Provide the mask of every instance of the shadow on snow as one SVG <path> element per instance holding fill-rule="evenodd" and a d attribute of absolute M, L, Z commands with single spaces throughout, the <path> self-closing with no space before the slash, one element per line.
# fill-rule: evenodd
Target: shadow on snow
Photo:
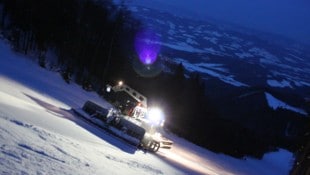
<path fill-rule="evenodd" d="M 74 122 L 81 127 L 85 129 L 96 136 L 109 143 L 115 146 L 121 150 L 127 153 L 134 154 L 137 149 L 133 146 L 117 137 L 104 130 L 93 124 L 88 122 L 75 114 L 72 109 L 69 110 L 61 108 L 58 107 L 48 103 L 30 95 L 24 93 L 24 96 L 25 95 L 38 104 L 42 107 L 49 111 L 56 116 L 68 119 L 69 120 Z M 60 115 L 55 115 L 55 114 L 59 114 Z"/>

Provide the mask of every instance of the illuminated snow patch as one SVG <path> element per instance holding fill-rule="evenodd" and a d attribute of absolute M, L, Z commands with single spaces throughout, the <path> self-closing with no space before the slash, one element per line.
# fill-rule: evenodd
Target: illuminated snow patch
<path fill-rule="evenodd" d="M 219 71 L 223 71 L 226 73 L 227 70 L 225 69 L 221 69 L 213 64 L 207 65 L 209 64 L 198 63 L 194 64 L 189 62 L 185 60 L 180 58 L 176 58 L 175 61 L 179 63 L 181 62 L 185 68 L 187 70 L 191 72 L 200 72 L 208 75 L 219 79 L 224 82 L 228 84 L 230 84 L 234 86 L 240 87 L 245 86 L 249 86 L 245 84 L 234 79 L 235 78 L 231 75 L 224 75 L 218 72 Z M 212 69 L 214 70 L 209 70 Z"/>
<path fill-rule="evenodd" d="M 198 45 L 200 44 L 196 41 L 190 38 L 187 38 L 186 41 L 188 44 L 197 45 Z"/>
<path fill-rule="evenodd" d="M 218 37 L 218 38 L 223 36 L 223 35 L 216 31 L 205 31 L 205 33 L 211 35 L 209 36 L 213 36 Z"/>
<path fill-rule="evenodd" d="M 213 69 L 214 70 L 223 72 L 228 73 L 229 73 L 229 72 L 227 68 L 223 68 L 224 65 L 223 64 L 209 63 L 198 63 L 195 65 L 209 69 Z"/>
<path fill-rule="evenodd" d="M 224 54 L 215 50 L 211 47 L 209 48 L 204 48 L 205 53 L 210 53 L 216 55 L 224 55 Z"/>
<path fill-rule="evenodd" d="M 202 38 L 214 44 L 217 44 L 218 40 L 217 38 L 213 37 L 208 37 L 206 36 Z"/>
<path fill-rule="evenodd" d="M 294 81 L 294 84 L 299 87 L 306 86 L 310 87 L 310 83 L 309 83 L 302 81 Z"/>
<path fill-rule="evenodd" d="M 302 109 L 291 106 L 280 100 L 276 98 L 270 94 L 265 92 L 266 99 L 268 103 L 269 107 L 270 107 L 275 110 L 279 108 L 285 109 L 295 112 L 299 113 L 303 115 L 308 115 L 308 113 Z"/>
<path fill-rule="evenodd" d="M 232 43 L 230 46 L 233 48 L 238 49 L 240 49 L 242 46 L 240 44 L 236 43 Z"/>
<path fill-rule="evenodd" d="M 181 42 L 173 44 L 167 43 L 156 41 L 145 40 L 148 42 L 152 42 L 151 43 L 159 45 L 168 47 L 172 49 L 182 51 L 196 53 L 204 53 L 205 51 L 201 49 L 195 48 L 188 44 L 184 42 Z"/>
<path fill-rule="evenodd" d="M 267 84 L 272 87 L 277 87 L 284 88 L 286 87 L 293 88 L 290 83 L 289 81 L 285 80 L 280 81 L 274 80 L 267 80 Z"/>
<path fill-rule="evenodd" d="M 300 57 L 293 54 L 288 54 L 291 56 L 295 58 L 296 59 L 301 60 L 299 61 L 304 61 L 304 59 Z M 300 54 L 301 54 L 301 53 L 300 52 Z"/>
<path fill-rule="evenodd" d="M 259 48 L 256 47 L 249 49 L 249 53 L 250 52 L 255 55 L 263 57 L 260 60 L 261 63 L 270 64 L 275 64 L 280 63 L 279 57 L 278 59 L 275 55 L 274 55 L 262 48 Z"/>
<path fill-rule="evenodd" d="M 246 58 L 253 57 L 253 55 L 249 53 L 244 52 L 240 53 L 236 53 L 234 54 L 240 58 L 243 58 L 241 59 Z"/>

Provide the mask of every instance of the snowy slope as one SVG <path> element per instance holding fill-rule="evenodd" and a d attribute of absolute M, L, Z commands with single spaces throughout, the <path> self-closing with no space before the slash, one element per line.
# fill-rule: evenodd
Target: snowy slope
<path fill-rule="evenodd" d="M 32 62 L 20 56 L 14 54 L 9 51 L 7 46 L 1 40 L 0 93 L 0 141 L 1 145 L 0 158 L 0 174 L 183 174 L 182 169 L 177 169 L 161 160 L 157 157 L 151 154 L 146 154 L 137 150 L 121 141 L 77 118 L 70 111 L 70 106 L 80 106 L 84 103 L 86 99 L 91 99 L 103 105 L 107 106 L 106 102 L 93 93 L 87 93 L 75 84 L 68 85 L 63 81 L 59 75 L 42 69 Z"/>
<path fill-rule="evenodd" d="M 241 160 L 224 155 L 213 153 L 190 143 L 173 135 L 168 135 L 175 143 L 172 150 L 161 151 L 156 155 L 142 152 L 91 125 L 77 117 L 70 111 L 71 107 L 79 107 L 87 100 L 91 100 L 104 106 L 110 106 L 104 100 L 94 93 L 87 92 L 75 84 L 66 84 L 61 78 L 57 72 L 52 72 L 41 68 L 33 61 L 11 51 L 8 44 L 1 40 L 0 45 L 0 150 L 0 174 L 170 174 L 195 174 L 226 175 L 240 174 L 247 175 L 279 175 L 288 174 L 293 162 L 293 157 L 291 153 L 281 149 L 273 153 L 266 153 L 262 161 L 249 158 Z M 219 67 L 216 65 L 207 65 L 215 68 Z"/>

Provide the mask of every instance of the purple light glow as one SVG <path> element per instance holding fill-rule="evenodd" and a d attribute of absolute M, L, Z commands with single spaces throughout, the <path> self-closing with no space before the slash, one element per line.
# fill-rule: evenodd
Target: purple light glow
<path fill-rule="evenodd" d="M 135 40 L 135 48 L 140 61 L 144 64 L 146 65 L 150 65 L 154 63 L 156 60 L 160 49 L 160 45 L 158 44 L 159 40 L 159 37 L 156 36 L 155 33 L 154 33 L 150 31 L 142 31 L 137 34 Z"/>

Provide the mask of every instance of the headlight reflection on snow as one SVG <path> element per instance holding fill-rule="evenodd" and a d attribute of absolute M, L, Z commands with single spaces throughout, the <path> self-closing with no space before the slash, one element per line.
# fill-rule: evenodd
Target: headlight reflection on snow
<path fill-rule="evenodd" d="M 173 145 L 172 149 L 166 150 L 167 149 L 162 149 L 158 152 L 157 153 L 167 159 L 179 165 L 184 167 L 195 171 L 200 174 L 215 175 L 220 175 L 221 173 L 220 168 L 221 170 L 221 168 L 209 161 L 208 161 L 197 155 L 188 151 L 188 150 L 182 148 L 177 145 Z"/>

